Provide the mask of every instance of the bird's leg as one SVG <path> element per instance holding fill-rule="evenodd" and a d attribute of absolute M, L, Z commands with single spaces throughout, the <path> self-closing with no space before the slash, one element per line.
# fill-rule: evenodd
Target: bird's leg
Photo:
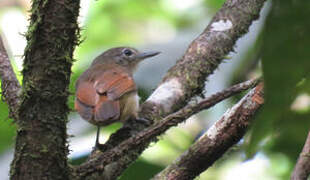
<path fill-rule="evenodd" d="M 94 150 L 99 150 L 103 152 L 106 148 L 105 144 L 101 144 L 99 143 L 100 129 L 102 127 L 98 126 L 97 127 L 96 140 Z"/>
<path fill-rule="evenodd" d="M 95 148 L 101 147 L 100 146 L 99 140 L 100 130 L 100 126 L 97 126 L 96 140 L 95 144 Z"/>

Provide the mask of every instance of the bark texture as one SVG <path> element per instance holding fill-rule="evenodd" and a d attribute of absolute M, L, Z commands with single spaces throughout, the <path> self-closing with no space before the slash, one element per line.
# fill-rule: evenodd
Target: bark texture
<path fill-rule="evenodd" d="M 308 136 L 306 140 L 305 144 L 302 151 L 299 156 L 298 160 L 296 164 L 293 172 L 291 178 L 291 180 L 307 180 L 310 174 L 310 132 L 309 130 Z"/>
<path fill-rule="evenodd" d="M 30 25 L 26 35 L 27 45 L 24 55 L 23 83 L 23 87 L 21 103 L 18 113 L 19 118 L 17 122 L 18 127 L 16 141 L 14 159 L 11 165 L 11 169 L 10 173 L 11 179 L 18 180 L 47 179 L 55 180 L 59 179 L 64 180 L 69 178 L 69 170 L 67 162 L 67 153 L 68 155 L 66 127 L 68 110 L 67 101 L 69 93 L 68 88 L 73 60 L 72 57 L 75 45 L 78 43 L 78 36 L 79 28 L 77 22 L 77 18 L 79 11 L 79 0 L 33 0 L 31 12 Z"/>
<path fill-rule="evenodd" d="M 246 33 L 251 23 L 259 17 L 259 14 L 265 0 L 227 0 L 219 11 L 215 15 L 204 31 L 191 43 L 182 58 L 178 60 L 177 64 L 170 69 L 163 79 L 162 83 L 155 91 L 147 101 L 143 104 L 140 116 L 150 119 L 155 120 L 175 111 L 186 104 L 193 96 L 200 95 L 204 89 L 206 78 L 214 72 L 218 65 L 222 63 L 226 55 L 233 50 L 236 40 Z M 164 94 L 159 92 L 164 90 L 163 86 L 167 89 L 167 85 L 169 87 L 171 96 L 167 96 L 166 98 L 156 98 L 155 95 Z"/>
<path fill-rule="evenodd" d="M 201 94 L 203 90 L 206 78 L 211 75 L 229 52 L 233 50 L 234 45 L 237 39 L 246 33 L 251 23 L 259 17 L 259 13 L 265 1 L 266 0 L 227 0 L 222 7 L 216 14 L 204 31 L 190 44 L 183 57 L 178 61 L 176 65 L 169 70 L 162 82 L 148 99 L 142 106 L 139 116 L 146 119 L 157 122 L 161 120 L 168 114 L 175 112 L 186 105 L 191 98 Z M 112 160 L 113 162 L 107 165 L 101 167 L 102 171 L 93 171 L 82 178 L 86 179 L 94 179 L 98 178 L 111 179 L 115 179 L 127 168 L 129 164 L 136 160 L 149 143 L 156 140 L 154 136 L 152 139 L 135 147 L 133 150 L 127 151 L 125 155 L 117 159 Z M 109 153 L 111 149 L 116 148 L 125 140 L 133 136 L 147 126 L 132 122 L 130 122 L 112 136 L 105 145 L 102 152 L 95 151 L 84 165 L 96 161 L 102 157 L 104 153 Z M 75 174 L 78 178 L 79 173 Z M 76 172 L 79 172 L 79 166 Z"/>
<path fill-rule="evenodd" d="M 21 87 L 16 77 L 9 59 L 7 51 L 5 49 L 2 38 L 0 35 L 0 77 L 2 81 L 1 85 L 2 93 L 2 100 L 3 100 L 8 104 L 9 110 L 9 114 L 11 118 L 17 119 L 17 112 L 20 102 L 20 100 L 19 96 L 21 91 Z"/>
<path fill-rule="evenodd" d="M 153 178 L 153 180 L 185 180 L 192 179 L 197 176 L 213 164 L 217 160 L 231 147 L 239 141 L 243 136 L 251 123 L 252 118 L 264 102 L 263 95 L 263 85 L 261 82 L 257 87 L 253 89 L 246 95 L 235 105 L 225 113 L 219 121 L 218 121 L 197 141 L 183 154 L 173 163 L 160 173 Z"/>

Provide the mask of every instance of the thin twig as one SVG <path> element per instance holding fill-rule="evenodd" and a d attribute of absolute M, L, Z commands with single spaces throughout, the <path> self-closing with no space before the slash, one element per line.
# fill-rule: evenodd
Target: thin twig
<path fill-rule="evenodd" d="M 17 112 L 20 100 L 19 96 L 21 91 L 21 87 L 18 81 L 14 72 L 3 43 L 1 36 L 0 37 L 0 77 L 2 81 L 1 85 L 2 93 L 2 100 L 6 102 L 9 106 L 10 114 L 9 114 L 11 118 L 17 119 Z"/>
<path fill-rule="evenodd" d="M 310 174 L 310 132 L 309 130 L 308 136 L 305 143 L 302 151 L 299 156 L 298 160 L 296 164 L 293 172 L 291 178 L 291 180 L 307 180 Z"/>
<path fill-rule="evenodd" d="M 97 171 L 101 169 L 104 169 L 106 165 L 114 161 L 123 156 L 126 152 L 131 150 L 144 144 L 147 144 L 151 142 L 156 140 L 156 136 L 160 135 L 165 132 L 169 128 L 178 124 L 184 121 L 191 116 L 201 111 L 209 108 L 229 97 L 248 89 L 256 85 L 260 80 L 254 79 L 233 86 L 215 94 L 197 103 L 190 104 L 186 106 L 180 110 L 166 117 L 161 121 L 146 129 L 142 131 L 136 135 L 128 139 L 123 142 L 118 146 L 102 154 L 94 160 L 86 162 L 77 169 L 77 173 L 82 177 L 89 173 L 93 171 Z"/>

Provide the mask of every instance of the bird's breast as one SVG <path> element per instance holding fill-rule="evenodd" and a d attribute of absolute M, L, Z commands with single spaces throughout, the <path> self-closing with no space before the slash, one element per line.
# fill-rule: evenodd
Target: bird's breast
<path fill-rule="evenodd" d="M 137 116 L 138 111 L 139 107 L 139 97 L 136 91 L 134 91 L 124 95 L 120 100 L 121 108 L 121 121 L 124 122 L 128 120 L 128 119 L 132 117 L 132 118 L 136 118 Z"/>

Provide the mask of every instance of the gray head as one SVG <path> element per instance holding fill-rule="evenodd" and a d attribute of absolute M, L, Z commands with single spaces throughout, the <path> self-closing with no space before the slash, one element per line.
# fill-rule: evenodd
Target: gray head
<path fill-rule="evenodd" d="M 124 67 L 129 67 L 127 68 L 134 69 L 138 64 L 138 63 L 147 58 L 152 57 L 159 54 L 161 52 L 156 51 L 144 52 L 139 52 L 137 49 L 129 47 L 115 47 L 117 48 L 113 48 L 109 49 L 100 55 L 93 61 L 92 65 L 99 63 L 101 64 L 110 63 L 114 63 L 120 65 Z"/>

